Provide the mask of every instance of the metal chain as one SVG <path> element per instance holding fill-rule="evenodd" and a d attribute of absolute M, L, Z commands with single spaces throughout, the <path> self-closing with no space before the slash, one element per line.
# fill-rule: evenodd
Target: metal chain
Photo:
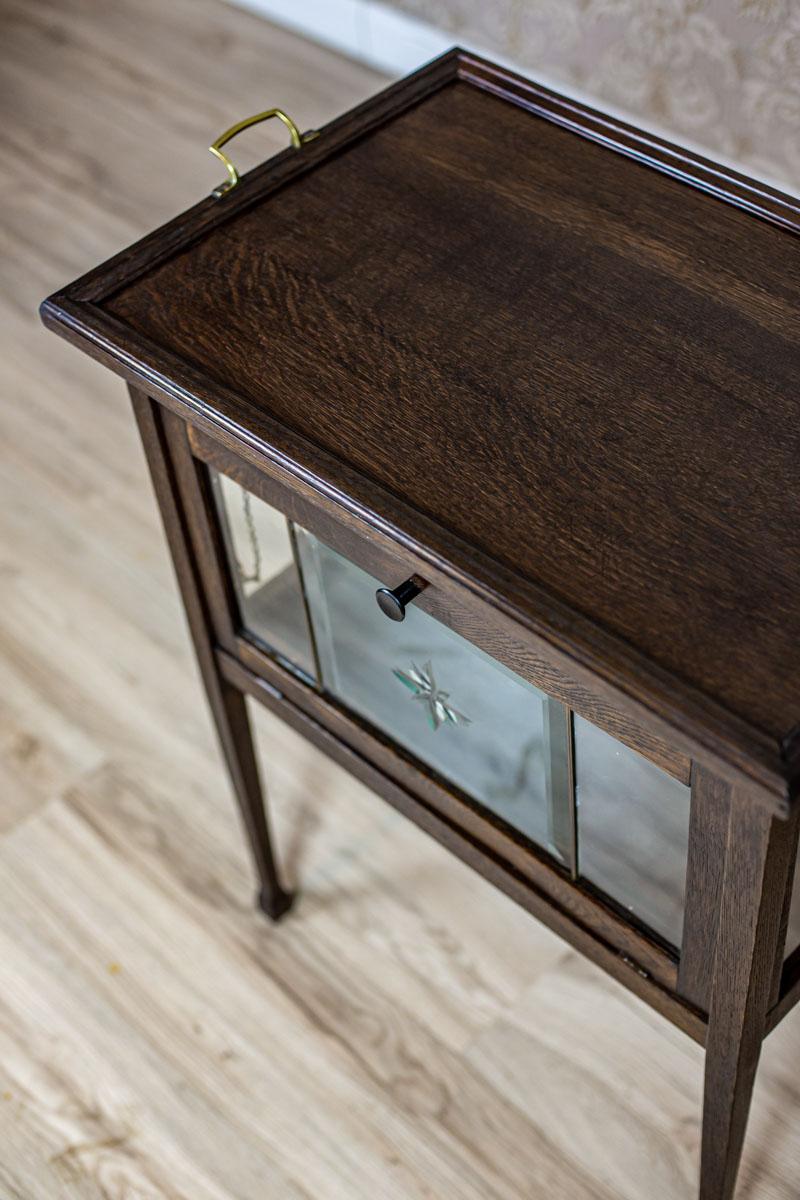
<path fill-rule="evenodd" d="M 242 488 L 241 491 L 243 499 L 243 511 L 252 560 L 252 569 L 247 573 L 237 555 L 237 565 L 242 583 L 258 583 L 261 579 L 261 570 L 262 564 L 260 547 L 252 510 L 252 496 L 247 490 Z"/>

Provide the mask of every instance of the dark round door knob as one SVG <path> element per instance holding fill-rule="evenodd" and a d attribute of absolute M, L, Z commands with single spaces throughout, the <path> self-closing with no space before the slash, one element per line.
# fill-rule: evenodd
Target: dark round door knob
<path fill-rule="evenodd" d="M 414 575 L 394 589 L 383 587 L 376 590 L 376 598 L 380 608 L 386 616 L 395 621 L 404 621 L 406 608 L 427 586 L 427 583 L 418 576 Z"/>

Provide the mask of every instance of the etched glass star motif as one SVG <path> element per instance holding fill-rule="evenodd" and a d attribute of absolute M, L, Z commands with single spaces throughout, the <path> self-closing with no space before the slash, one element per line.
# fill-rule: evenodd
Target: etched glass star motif
<path fill-rule="evenodd" d="M 415 694 L 413 698 L 423 703 L 426 709 L 426 719 L 435 732 L 444 724 L 461 725 L 470 725 L 471 719 L 448 704 L 449 693 L 440 689 L 436 682 L 430 659 L 422 669 L 413 664 L 408 672 L 397 669 L 393 669 L 394 676 L 406 687 Z"/>

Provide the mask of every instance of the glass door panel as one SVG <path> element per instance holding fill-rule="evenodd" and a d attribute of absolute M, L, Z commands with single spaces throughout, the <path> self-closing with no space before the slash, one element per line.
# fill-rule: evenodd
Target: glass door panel
<path fill-rule="evenodd" d="M 377 580 L 224 475 L 211 472 L 244 632 L 377 728 L 479 804 L 555 856 L 575 875 L 583 878 L 675 946 L 681 943 L 688 841 L 690 789 L 645 758 L 545 694 L 413 604 L 402 622 L 390 621 L 376 603 Z M 800 884 L 798 879 L 787 948 L 800 944 Z"/>
<path fill-rule="evenodd" d="M 313 649 L 300 577 L 294 553 L 293 532 L 284 516 L 226 476 L 212 471 L 211 476 L 242 624 L 247 634 L 311 678 L 316 679 Z"/>
<path fill-rule="evenodd" d="M 374 593 L 381 583 L 303 530 L 297 529 L 298 546 L 323 682 L 328 691 L 503 820 L 571 865 L 572 853 L 568 718 L 562 706 L 417 607 L 410 606 L 402 623 L 389 620 L 378 607 Z"/>
<path fill-rule="evenodd" d="M 578 837 L 578 874 L 592 883 L 677 947 L 681 945 L 688 846 L 690 789 L 645 758 L 576 714 L 573 718 Z"/>

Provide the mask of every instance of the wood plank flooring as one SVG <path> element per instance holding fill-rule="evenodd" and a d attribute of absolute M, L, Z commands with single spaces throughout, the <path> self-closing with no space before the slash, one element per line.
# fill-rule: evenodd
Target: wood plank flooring
<path fill-rule="evenodd" d="M 374 73 L 214 0 L 1 0 L 2 126 L 0 237 L 3 386 L 0 423 L 0 1200 L 643 1200 L 682 1200 L 694 1194 L 702 1065 L 700 1051 L 266 714 L 256 716 L 284 860 L 303 897 L 287 923 L 273 929 L 254 912 L 246 856 L 201 694 L 132 418 L 121 383 L 40 328 L 34 310 L 43 296 L 203 195 L 220 180 L 207 143 L 238 117 L 279 102 L 306 128 L 362 100 L 382 82 Z M 766 1044 L 742 1175 L 741 1200 L 795 1200 L 800 1193 L 800 1014 L 792 1014 Z M 245 165 L 282 146 L 281 131 L 264 126 L 242 141 L 238 159 Z"/>

